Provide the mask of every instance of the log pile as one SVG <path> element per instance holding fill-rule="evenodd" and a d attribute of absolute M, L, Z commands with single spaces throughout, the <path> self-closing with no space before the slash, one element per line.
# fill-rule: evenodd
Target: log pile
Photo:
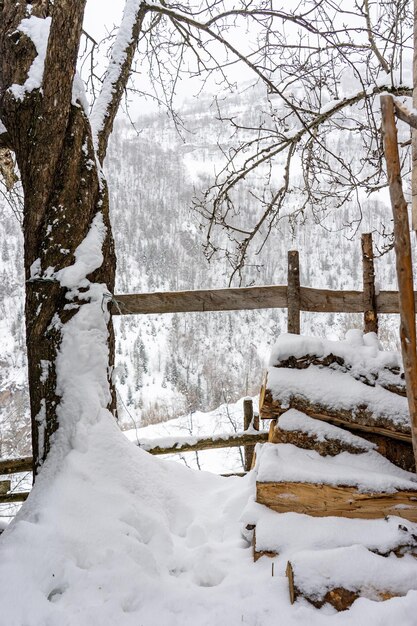
<path fill-rule="evenodd" d="M 302 596 L 318 608 L 328 602 L 338 610 L 347 610 L 358 597 L 379 601 L 406 594 L 413 586 L 411 569 L 417 575 L 417 549 L 417 484 L 403 372 L 396 362 L 395 355 L 381 353 L 372 343 L 358 344 L 357 350 L 335 342 L 335 351 L 329 349 L 329 342 L 287 335 L 272 357 L 260 394 L 260 418 L 271 420 L 268 441 L 257 453 L 256 502 L 267 507 L 269 516 L 279 513 L 284 523 L 272 533 L 273 521 L 268 517 L 268 533 L 262 525 L 262 516 L 254 523 L 253 544 L 254 561 L 266 555 L 271 558 L 288 555 L 287 575 L 291 602 Z M 356 549 L 364 564 L 364 571 L 356 576 L 352 567 L 331 569 L 339 561 L 337 549 L 341 559 L 351 559 Z M 389 525 L 397 527 L 399 533 L 390 541 L 383 540 Z M 357 534 L 346 531 L 346 523 L 362 530 Z M 284 522 L 287 518 L 291 536 L 285 540 Z M 371 579 L 375 569 L 384 573 L 379 579 Z M 332 527 L 341 528 L 336 540 L 332 533 Z M 398 574 L 390 578 L 391 566 Z M 317 537 L 317 523 L 322 532 Z M 320 579 L 322 570 L 328 578 Z M 363 528 L 369 529 L 369 535 L 362 532 Z M 373 524 L 379 525 L 376 533 Z"/>
<path fill-rule="evenodd" d="M 397 466 L 409 471 L 416 471 L 411 440 L 411 433 L 406 396 L 404 374 L 394 359 L 378 367 L 372 366 L 372 359 L 368 358 L 359 363 L 348 359 L 342 353 L 339 342 L 326 342 L 323 354 L 300 354 L 300 349 L 293 350 L 296 354 L 288 354 L 288 349 L 283 355 L 273 359 L 265 375 L 260 394 L 260 402 L 259 413 L 261 418 L 276 420 L 289 409 L 296 409 L 314 418 L 340 427 L 375 443 L 379 452 Z M 345 397 L 339 397 L 337 393 L 311 394 L 308 387 L 312 385 L 313 377 L 317 379 L 317 385 L 330 386 L 335 385 L 352 387 L 352 402 L 347 402 Z M 279 442 L 290 442 L 301 447 L 317 449 L 317 444 L 295 434 L 280 433 L 278 425 L 272 440 Z M 331 454 L 330 449 L 337 452 L 337 446 L 327 445 L 325 454 Z M 329 346 L 333 343 L 335 350 L 329 353 Z M 387 406 L 386 410 L 381 410 L 381 405 Z M 297 349 L 297 337 L 294 345 Z"/>
<path fill-rule="evenodd" d="M 290 599 L 293 604 L 300 597 L 305 598 L 319 609 L 327 602 L 339 611 L 346 610 L 360 597 L 375 601 L 383 601 L 406 595 L 409 590 L 417 588 L 417 583 L 409 578 L 415 574 L 416 564 L 404 559 L 393 556 L 386 558 L 371 552 L 361 546 L 351 546 L 351 547 L 325 551 L 321 553 L 305 552 L 294 556 L 287 564 L 286 573 L 289 585 Z"/>

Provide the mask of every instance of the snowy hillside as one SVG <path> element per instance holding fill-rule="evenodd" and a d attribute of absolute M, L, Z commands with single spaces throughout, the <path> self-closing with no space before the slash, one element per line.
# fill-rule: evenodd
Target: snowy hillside
<path fill-rule="evenodd" d="M 117 293 L 223 287 L 228 285 L 230 269 L 225 260 L 219 259 L 209 266 L 203 255 L 199 217 L 189 209 L 193 196 L 206 188 L 222 160 L 218 145 L 221 126 L 210 99 L 189 103 L 182 114 L 187 131 L 180 137 L 167 116 L 152 114 L 137 121 L 138 134 L 123 119 L 116 125 L 106 166 L 110 187 L 112 213 L 118 260 Z M 286 312 L 282 310 L 244 312 L 115 317 L 119 412 L 123 428 L 154 423 L 199 410 L 207 411 L 222 404 L 259 391 L 262 369 L 269 347 L 278 334 L 286 330 Z M 244 275 L 244 284 L 286 284 L 287 250 L 293 248 L 300 249 L 301 284 L 336 289 L 360 288 L 362 279 L 359 231 L 352 240 L 345 237 L 353 230 L 343 231 L 343 225 L 352 221 L 352 207 L 348 204 L 324 220 L 325 229 L 307 216 L 299 216 L 299 224 L 284 219 L 270 237 L 260 257 L 252 257 Z M 0 362 L 0 433 L 1 457 L 30 451 L 27 424 L 28 407 L 24 353 L 22 239 L 17 218 L 1 198 L 0 234 L 2 241 L 0 268 L 3 278 L 0 290 L 2 356 Z M 340 338 L 349 327 L 362 325 L 361 315 L 302 315 L 302 330 L 307 333 Z M 390 218 L 384 195 L 363 199 L 361 230 L 366 231 L 384 224 L 389 230 Z M 222 103 L 224 116 L 238 114 L 253 121 L 263 106 L 256 93 L 248 92 Z M 395 288 L 395 270 L 393 252 L 376 260 L 377 280 L 383 289 Z M 398 322 L 381 319 L 381 339 L 387 346 L 396 347 Z M 226 151 L 233 143 L 223 128 L 222 147 Z M 17 428 L 21 433 L 12 443 L 8 434 Z M 244 200 L 245 209 L 251 216 L 256 208 Z M 354 155 L 355 145 L 346 147 Z"/>

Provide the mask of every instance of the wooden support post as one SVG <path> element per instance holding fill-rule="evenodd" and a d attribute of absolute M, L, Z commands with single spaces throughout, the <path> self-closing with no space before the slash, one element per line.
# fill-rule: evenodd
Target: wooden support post
<path fill-rule="evenodd" d="M 390 195 L 394 221 L 394 243 L 399 293 L 400 323 L 400 336 L 411 425 L 411 431 L 414 455 L 417 464 L 417 367 L 415 305 L 413 287 L 413 280 L 412 259 L 407 204 L 403 194 L 398 143 L 393 100 L 392 96 L 386 95 L 381 96 L 382 124 L 385 157 L 386 161 Z"/>
<path fill-rule="evenodd" d="M 362 250 L 363 274 L 363 287 L 364 309 L 364 332 L 367 333 L 371 332 L 378 333 L 378 320 L 376 303 L 375 280 L 375 274 L 373 256 L 372 234 L 370 233 L 362 234 L 361 240 Z"/>
<path fill-rule="evenodd" d="M 254 415 L 253 407 L 253 403 L 252 399 L 245 399 L 243 404 L 244 412 L 244 430 L 246 431 L 252 426 L 254 430 L 259 431 L 259 415 Z M 254 445 L 245 445 L 244 450 L 244 466 L 245 471 L 250 471 L 252 466 L 254 451 Z"/>
<path fill-rule="evenodd" d="M 300 303 L 301 305 L 300 288 L 299 261 L 299 255 L 298 251 L 288 251 L 288 268 L 287 307 L 288 311 L 287 326 L 288 333 L 300 334 Z"/>

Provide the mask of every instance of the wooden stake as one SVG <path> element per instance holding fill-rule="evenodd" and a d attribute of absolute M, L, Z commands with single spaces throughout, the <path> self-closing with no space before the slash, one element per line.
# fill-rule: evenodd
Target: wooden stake
<path fill-rule="evenodd" d="M 394 221 L 394 242 L 399 293 L 400 319 L 400 336 L 411 425 L 412 444 L 417 467 L 417 368 L 415 307 L 413 287 L 413 277 L 411 247 L 407 206 L 402 189 L 400 162 L 393 100 L 392 96 L 384 95 L 381 99 L 382 121 L 384 148 L 392 209 Z"/>
<path fill-rule="evenodd" d="M 412 175 L 411 173 L 412 181 L 412 227 L 414 231 L 417 231 L 417 131 L 414 127 L 411 132 L 412 142 Z M 417 0 L 414 0 L 414 16 L 413 53 L 413 107 L 417 109 Z"/>
<path fill-rule="evenodd" d="M 290 600 L 291 604 L 294 604 L 296 598 L 296 594 L 294 586 L 294 575 L 292 566 L 290 562 L 288 560 L 286 570 L 286 575 L 288 579 Z"/>
<path fill-rule="evenodd" d="M 363 287 L 364 309 L 364 332 L 367 333 L 371 332 L 378 333 L 378 323 L 375 286 L 375 274 L 373 257 L 372 234 L 370 233 L 362 234 L 361 240 L 362 250 L 363 274 Z"/>
<path fill-rule="evenodd" d="M 245 399 L 243 404 L 244 412 L 244 430 L 247 431 L 252 425 L 255 430 L 259 430 L 259 415 L 254 417 L 253 407 L 253 403 L 252 399 Z M 244 466 L 245 471 L 250 471 L 252 465 L 254 450 L 254 445 L 245 445 L 244 450 Z"/>
<path fill-rule="evenodd" d="M 298 251 L 288 251 L 288 277 L 287 298 L 288 316 L 287 325 L 288 333 L 300 334 L 300 307 L 301 303 L 300 290 L 299 261 L 299 255 Z"/>

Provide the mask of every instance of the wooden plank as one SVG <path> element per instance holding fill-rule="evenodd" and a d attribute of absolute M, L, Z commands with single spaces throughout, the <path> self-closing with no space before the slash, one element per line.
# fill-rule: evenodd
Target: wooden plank
<path fill-rule="evenodd" d="M 113 315 L 148 314 L 164 314 L 180 312 L 199 312 L 266 309 L 271 308 L 287 308 L 287 286 L 261 286 L 255 287 L 211 290 L 201 290 L 177 292 L 161 292 L 137 294 L 123 294 L 115 295 L 112 301 L 111 311 Z M 300 310 L 310 312 L 335 312 L 364 313 L 363 291 L 337 291 L 304 287 L 300 287 Z M 376 297 L 376 308 L 378 313 L 389 314 L 399 314 L 398 292 L 392 291 L 381 291 Z M 417 291 L 413 295 L 417 304 Z"/>
<path fill-rule="evenodd" d="M 302 513 L 315 517 L 322 517 L 331 516 L 366 519 L 374 519 L 383 518 L 388 515 L 395 515 L 413 522 L 417 522 L 417 491 L 399 491 L 392 493 L 361 493 L 354 487 L 308 483 L 286 482 L 277 483 L 271 482 L 256 482 L 256 501 L 279 513 L 290 512 Z"/>
<path fill-rule="evenodd" d="M 299 254 L 297 250 L 292 251 L 288 251 L 288 285 L 287 298 L 288 302 L 287 307 L 287 333 L 300 334 L 300 307 L 301 303 L 300 288 Z"/>
<path fill-rule="evenodd" d="M 358 313 L 363 312 L 363 295 L 362 291 L 337 291 L 304 287 L 300 287 L 300 296 L 301 300 L 300 304 L 301 310 L 312 312 L 347 312 Z"/>
<path fill-rule="evenodd" d="M 9 480 L 5 480 L 7 481 L 0 481 L 0 495 L 7 494 L 8 490 L 9 492 L 11 487 L 11 481 Z"/>
<path fill-rule="evenodd" d="M 186 437 L 184 441 L 180 441 L 175 445 L 164 447 L 158 445 L 148 446 L 145 444 L 139 446 L 154 455 L 172 454 L 195 451 L 252 445 L 253 446 L 257 443 L 267 442 L 268 438 L 268 432 L 250 433 L 243 432 L 235 434 L 226 434 L 218 436 L 198 439 L 194 437 L 190 436 L 188 442 Z M 18 459 L 4 460 L 0 461 L 0 474 L 11 474 L 17 472 L 32 470 L 32 457 Z"/>
<path fill-rule="evenodd" d="M 28 498 L 29 494 L 29 492 L 14 492 L 4 495 L 0 495 L 0 504 L 20 502 L 24 501 Z"/>
<path fill-rule="evenodd" d="M 15 459 L 4 459 L 0 460 L 0 475 L 4 475 L 22 472 L 28 472 L 32 471 L 32 457 L 25 457 L 27 458 Z"/>
<path fill-rule="evenodd" d="M 310 594 L 308 590 L 304 589 L 297 580 L 292 563 L 288 561 L 286 571 L 286 575 L 288 579 L 290 599 L 292 605 L 298 598 L 304 598 L 317 608 L 321 608 L 325 604 L 330 604 L 338 611 L 344 611 L 350 608 L 354 601 L 361 597 L 366 597 L 370 594 L 370 589 L 354 591 L 341 587 L 336 587 L 323 593 L 322 597 L 318 597 L 317 594 Z M 372 595 L 370 599 L 374 601 L 382 601 L 396 597 L 396 594 L 386 592 L 385 590 L 380 590 L 372 589 Z"/>
<path fill-rule="evenodd" d="M 120 295 L 115 296 L 112 310 L 112 314 L 141 314 L 187 312 L 199 312 L 272 308 L 287 308 L 287 286 L 270 286 L 268 287 L 256 287 L 189 291 L 177 292 L 159 292 L 142 294 Z"/>
<path fill-rule="evenodd" d="M 413 272 L 409 222 L 408 217 L 408 207 L 403 193 L 401 177 L 401 169 L 394 109 L 394 101 L 391 95 L 381 96 L 382 124 L 385 156 L 392 209 L 394 221 L 394 245 L 396 256 L 396 264 L 399 292 L 400 314 L 400 334 L 408 403 L 410 415 L 412 440 L 415 459 L 417 464 L 417 349 L 416 342 L 415 303 L 413 287 Z"/>
<path fill-rule="evenodd" d="M 373 252 L 372 237 L 372 233 L 363 233 L 361 238 L 363 273 L 363 287 L 364 313 L 364 332 L 367 333 L 371 332 L 378 333 L 378 320 L 376 304 L 375 281 L 374 257 Z"/>
<path fill-rule="evenodd" d="M 343 439 L 331 438 L 329 435 L 324 438 L 319 438 L 316 434 L 303 432 L 299 430 L 286 430 L 279 428 L 279 422 L 269 431 L 269 443 L 286 444 L 292 444 L 301 449 L 314 450 L 322 456 L 334 456 L 344 452 L 348 452 L 352 454 L 358 454 L 366 452 L 370 449 L 366 447 L 366 441 L 362 446 L 358 443 L 346 443 Z"/>
<path fill-rule="evenodd" d="M 242 446 L 264 442 L 268 440 L 268 432 L 260 432 L 258 433 L 241 433 L 230 435 L 219 436 L 200 439 L 196 443 L 180 442 L 174 446 L 166 447 L 154 446 L 149 449 L 143 446 L 145 450 L 154 455 L 173 454 L 194 451 L 196 451 Z M 190 439 L 196 439 L 192 437 Z"/>
<path fill-rule="evenodd" d="M 286 573 L 288 578 L 291 603 L 301 597 L 305 599 L 318 608 L 329 602 L 338 611 L 347 610 L 355 600 L 361 597 L 374 601 L 384 601 L 392 598 L 405 596 L 412 589 L 416 587 L 412 576 L 407 580 L 402 572 L 402 558 L 387 558 L 370 551 L 363 553 L 366 565 L 362 564 L 362 569 L 355 568 L 351 569 L 352 560 L 355 556 L 355 550 L 349 554 L 349 547 L 345 550 L 322 552 L 318 550 L 313 558 L 307 554 L 293 554 L 287 565 Z M 351 568 L 348 575 L 340 575 L 347 568 Z"/>

